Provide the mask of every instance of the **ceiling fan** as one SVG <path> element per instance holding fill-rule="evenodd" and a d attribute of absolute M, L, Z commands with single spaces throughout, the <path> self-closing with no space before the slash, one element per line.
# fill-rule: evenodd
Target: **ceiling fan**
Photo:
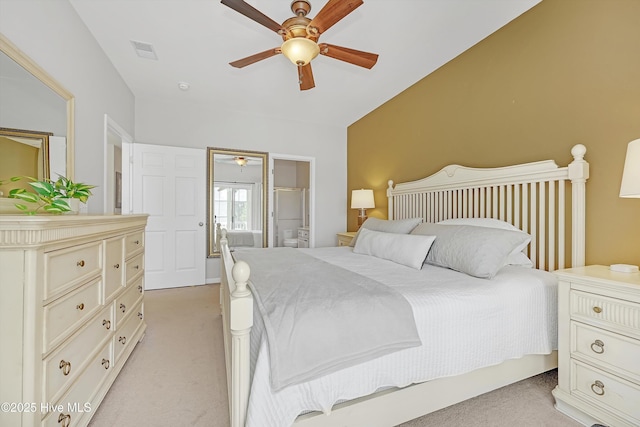
<path fill-rule="evenodd" d="M 298 70 L 298 82 L 301 90 L 307 90 L 315 87 L 313 75 L 310 62 L 319 54 L 370 69 L 375 65 L 379 55 L 324 43 L 318 43 L 319 36 L 358 7 L 363 4 L 363 0 L 329 0 L 315 17 L 311 19 L 306 16 L 312 8 L 308 0 L 294 0 L 291 4 L 291 9 L 295 16 L 279 24 L 242 0 L 220 0 L 223 4 L 277 33 L 283 38 L 282 46 L 258 53 L 230 63 L 233 67 L 242 68 L 246 66 L 281 53 L 294 63 Z"/>

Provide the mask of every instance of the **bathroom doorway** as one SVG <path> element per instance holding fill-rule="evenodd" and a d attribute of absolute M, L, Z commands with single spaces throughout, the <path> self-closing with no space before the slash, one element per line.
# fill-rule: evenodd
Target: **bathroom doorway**
<path fill-rule="evenodd" d="M 270 189 L 269 205 L 271 214 L 269 247 L 313 247 L 313 234 L 314 212 L 313 191 L 314 159 L 274 154 L 270 154 L 272 177 L 269 183 Z"/>

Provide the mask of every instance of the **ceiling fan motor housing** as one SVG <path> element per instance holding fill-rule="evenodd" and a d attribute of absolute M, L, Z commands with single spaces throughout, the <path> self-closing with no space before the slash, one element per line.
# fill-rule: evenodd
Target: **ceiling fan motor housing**
<path fill-rule="evenodd" d="M 311 5 L 308 1 L 304 0 L 294 0 L 291 4 L 291 9 L 295 16 L 305 16 L 309 13 L 311 9 Z"/>

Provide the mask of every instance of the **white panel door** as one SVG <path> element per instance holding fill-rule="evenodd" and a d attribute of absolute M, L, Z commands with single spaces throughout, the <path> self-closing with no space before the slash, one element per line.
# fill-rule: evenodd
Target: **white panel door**
<path fill-rule="evenodd" d="M 205 149 L 197 149 L 141 144 L 133 144 L 133 209 L 135 213 L 148 213 L 149 218 L 146 230 L 145 255 L 145 289 L 156 289 L 205 284 L 205 263 L 206 259 L 205 230 L 205 211 L 206 153 Z"/>

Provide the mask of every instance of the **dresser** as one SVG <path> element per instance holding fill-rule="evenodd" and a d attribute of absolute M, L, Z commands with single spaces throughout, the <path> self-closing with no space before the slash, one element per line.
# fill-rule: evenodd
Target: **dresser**
<path fill-rule="evenodd" d="M 145 332 L 144 309 L 144 244 L 147 215 L 105 216 L 90 215 L 28 216 L 0 215 L 0 356 L 0 426 L 52 426 L 73 427 L 86 425 Z"/>
<path fill-rule="evenodd" d="M 559 344 L 558 386 L 553 390 L 557 409 L 588 426 L 598 423 L 614 427 L 640 426 L 640 273 L 625 273 L 609 271 L 608 266 L 588 266 L 557 271 L 559 282 Z"/>

